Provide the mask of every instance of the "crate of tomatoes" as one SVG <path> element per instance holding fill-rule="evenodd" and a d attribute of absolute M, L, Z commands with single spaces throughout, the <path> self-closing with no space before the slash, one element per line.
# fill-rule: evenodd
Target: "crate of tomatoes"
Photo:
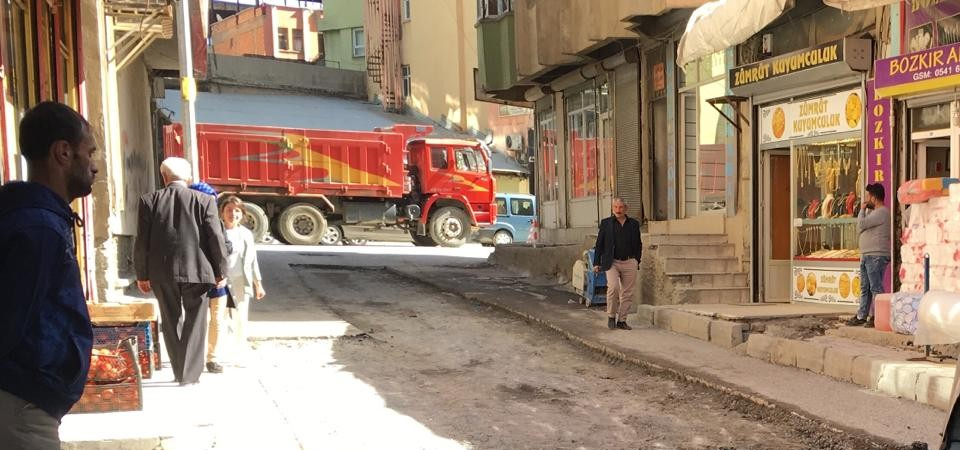
<path fill-rule="evenodd" d="M 74 413 L 127 411 L 142 410 L 142 380 L 140 362 L 141 352 L 137 352 L 136 337 L 130 337 L 113 346 L 106 347 L 102 346 L 93 349 L 87 383 L 80 399 L 70 411 Z"/>
<path fill-rule="evenodd" d="M 139 351 L 138 355 L 140 362 L 141 374 L 144 379 L 150 379 L 154 368 L 160 368 L 159 355 L 155 329 L 151 322 L 139 322 L 135 323 L 118 323 L 93 327 L 93 335 L 94 347 L 103 347 L 113 345 L 129 337 L 137 337 Z"/>

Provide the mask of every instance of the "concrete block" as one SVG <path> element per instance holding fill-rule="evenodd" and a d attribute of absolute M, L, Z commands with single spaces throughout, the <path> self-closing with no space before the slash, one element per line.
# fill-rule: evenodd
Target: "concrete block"
<path fill-rule="evenodd" d="M 923 369 L 919 365 L 900 362 L 900 361 L 889 361 L 878 360 L 873 364 L 879 375 L 877 382 L 877 390 L 886 394 L 911 400 L 916 400 L 916 394 L 918 378 Z"/>
<path fill-rule="evenodd" d="M 721 320 L 710 320 L 710 342 L 725 348 L 733 348 L 743 343 L 747 328 L 746 324 Z"/>
<path fill-rule="evenodd" d="M 655 313 L 658 308 L 652 305 L 638 304 L 636 307 L 637 311 L 636 316 L 636 320 L 638 324 L 647 325 L 651 326 L 655 324 Z"/>
<path fill-rule="evenodd" d="M 949 410 L 951 401 L 952 388 L 955 380 L 953 374 L 939 373 L 935 371 L 928 371 L 919 374 L 917 382 L 916 396 L 916 400 L 922 403 L 928 404 L 942 410 Z M 948 369 L 948 373 L 953 371 Z"/>
<path fill-rule="evenodd" d="M 796 367 L 820 374 L 824 374 L 824 361 L 827 348 L 826 346 L 812 342 L 800 341 L 797 349 L 796 360 Z"/>
<path fill-rule="evenodd" d="M 675 311 L 671 319 L 670 326 L 670 330 L 677 333 L 684 334 L 688 327 L 688 323 L 692 315 L 692 314 L 679 311 Z"/>
<path fill-rule="evenodd" d="M 823 374 L 842 381 L 852 382 L 852 372 L 853 360 L 857 356 L 836 348 L 828 347 L 824 354 L 824 367 Z"/>
<path fill-rule="evenodd" d="M 711 320 L 709 317 L 690 314 L 684 324 L 685 328 L 681 333 L 704 341 L 710 341 L 710 326 Z"/>
<path fill-rule="evenodd" d="M 659 328 L 667 330 L 672 330 L 672 323 L 675 317 L 679 313 L 676 310 L 668 308 L 659 308 L 654 311 L 654 325 Z"/>
<path fill-rule="evenodd" d="M 766 361 L 771 361 L 778 343 L 782 339 L 762 334 L 750 334 L 747 340 L 747 354 L 752 357 Z"/>
<path fill-rule="evenodd" d="M 880 379 L 880 373 L 882 365 L 884 361 L 879 357 L 867 355 L 859 355 L 854 358 L 851 370 L 851 378 L 853 383 L 878 391 L 878 383 Z"/>
<path fill-rule="evenodd" d="M 798 349 L 800 346 L 800 341 L 788 339 L 780 339 L 775 348 L 773 354 L 773 362 L 780 365 L 791 367 L 795 367 L 796 365 Z"/>

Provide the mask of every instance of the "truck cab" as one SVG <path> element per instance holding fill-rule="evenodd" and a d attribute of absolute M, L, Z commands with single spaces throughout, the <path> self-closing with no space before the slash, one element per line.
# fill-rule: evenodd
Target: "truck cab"
<path fill-rule="evenodd" d="M 454 246 L 462 245 L 472 234 L 474 229 L 492 224 L 496 219 L 496 206 L 494 202 L 495 183 L 491 169 L 489 156 L 477 140 L 418 138 L 409 141 L 407 146 L 410 195 L 413 204 L 420 208 L 416 225 L 410 231 L 415 244 L 427 246 L 431 245 Z"/>

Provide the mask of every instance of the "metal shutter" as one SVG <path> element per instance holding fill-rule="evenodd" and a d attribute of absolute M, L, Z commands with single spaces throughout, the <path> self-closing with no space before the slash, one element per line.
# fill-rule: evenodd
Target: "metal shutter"
<path fill-rule="evenodd" d="M 639 69 L 637 63 L 628 63 L 615 68 L 614 109 L 616 144 L 616 190 L 617 196 L 623 198 L 629 207 L 628 214 L 637 218 L 642 218 L 641 168 L 640 163 L 639 115 Z"/>

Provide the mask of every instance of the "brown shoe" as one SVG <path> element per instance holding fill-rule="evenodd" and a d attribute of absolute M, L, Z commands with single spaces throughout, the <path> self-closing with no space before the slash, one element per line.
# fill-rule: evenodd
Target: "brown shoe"
<path fill-rule="evenodd" d="M 223 366 L 215 362 L 209 362 L 207 363 L 206 364 L 206 368 L 208 372 L 213 373 L 222 373 L 223 371 Z"/>
<path fill-rule="evenodd" d="M 632 327 L 631 327 L 624 321 L 620 322 L 617 322 L 616 324 L 616 328 L 624 330 L 632 330 Z"/>

